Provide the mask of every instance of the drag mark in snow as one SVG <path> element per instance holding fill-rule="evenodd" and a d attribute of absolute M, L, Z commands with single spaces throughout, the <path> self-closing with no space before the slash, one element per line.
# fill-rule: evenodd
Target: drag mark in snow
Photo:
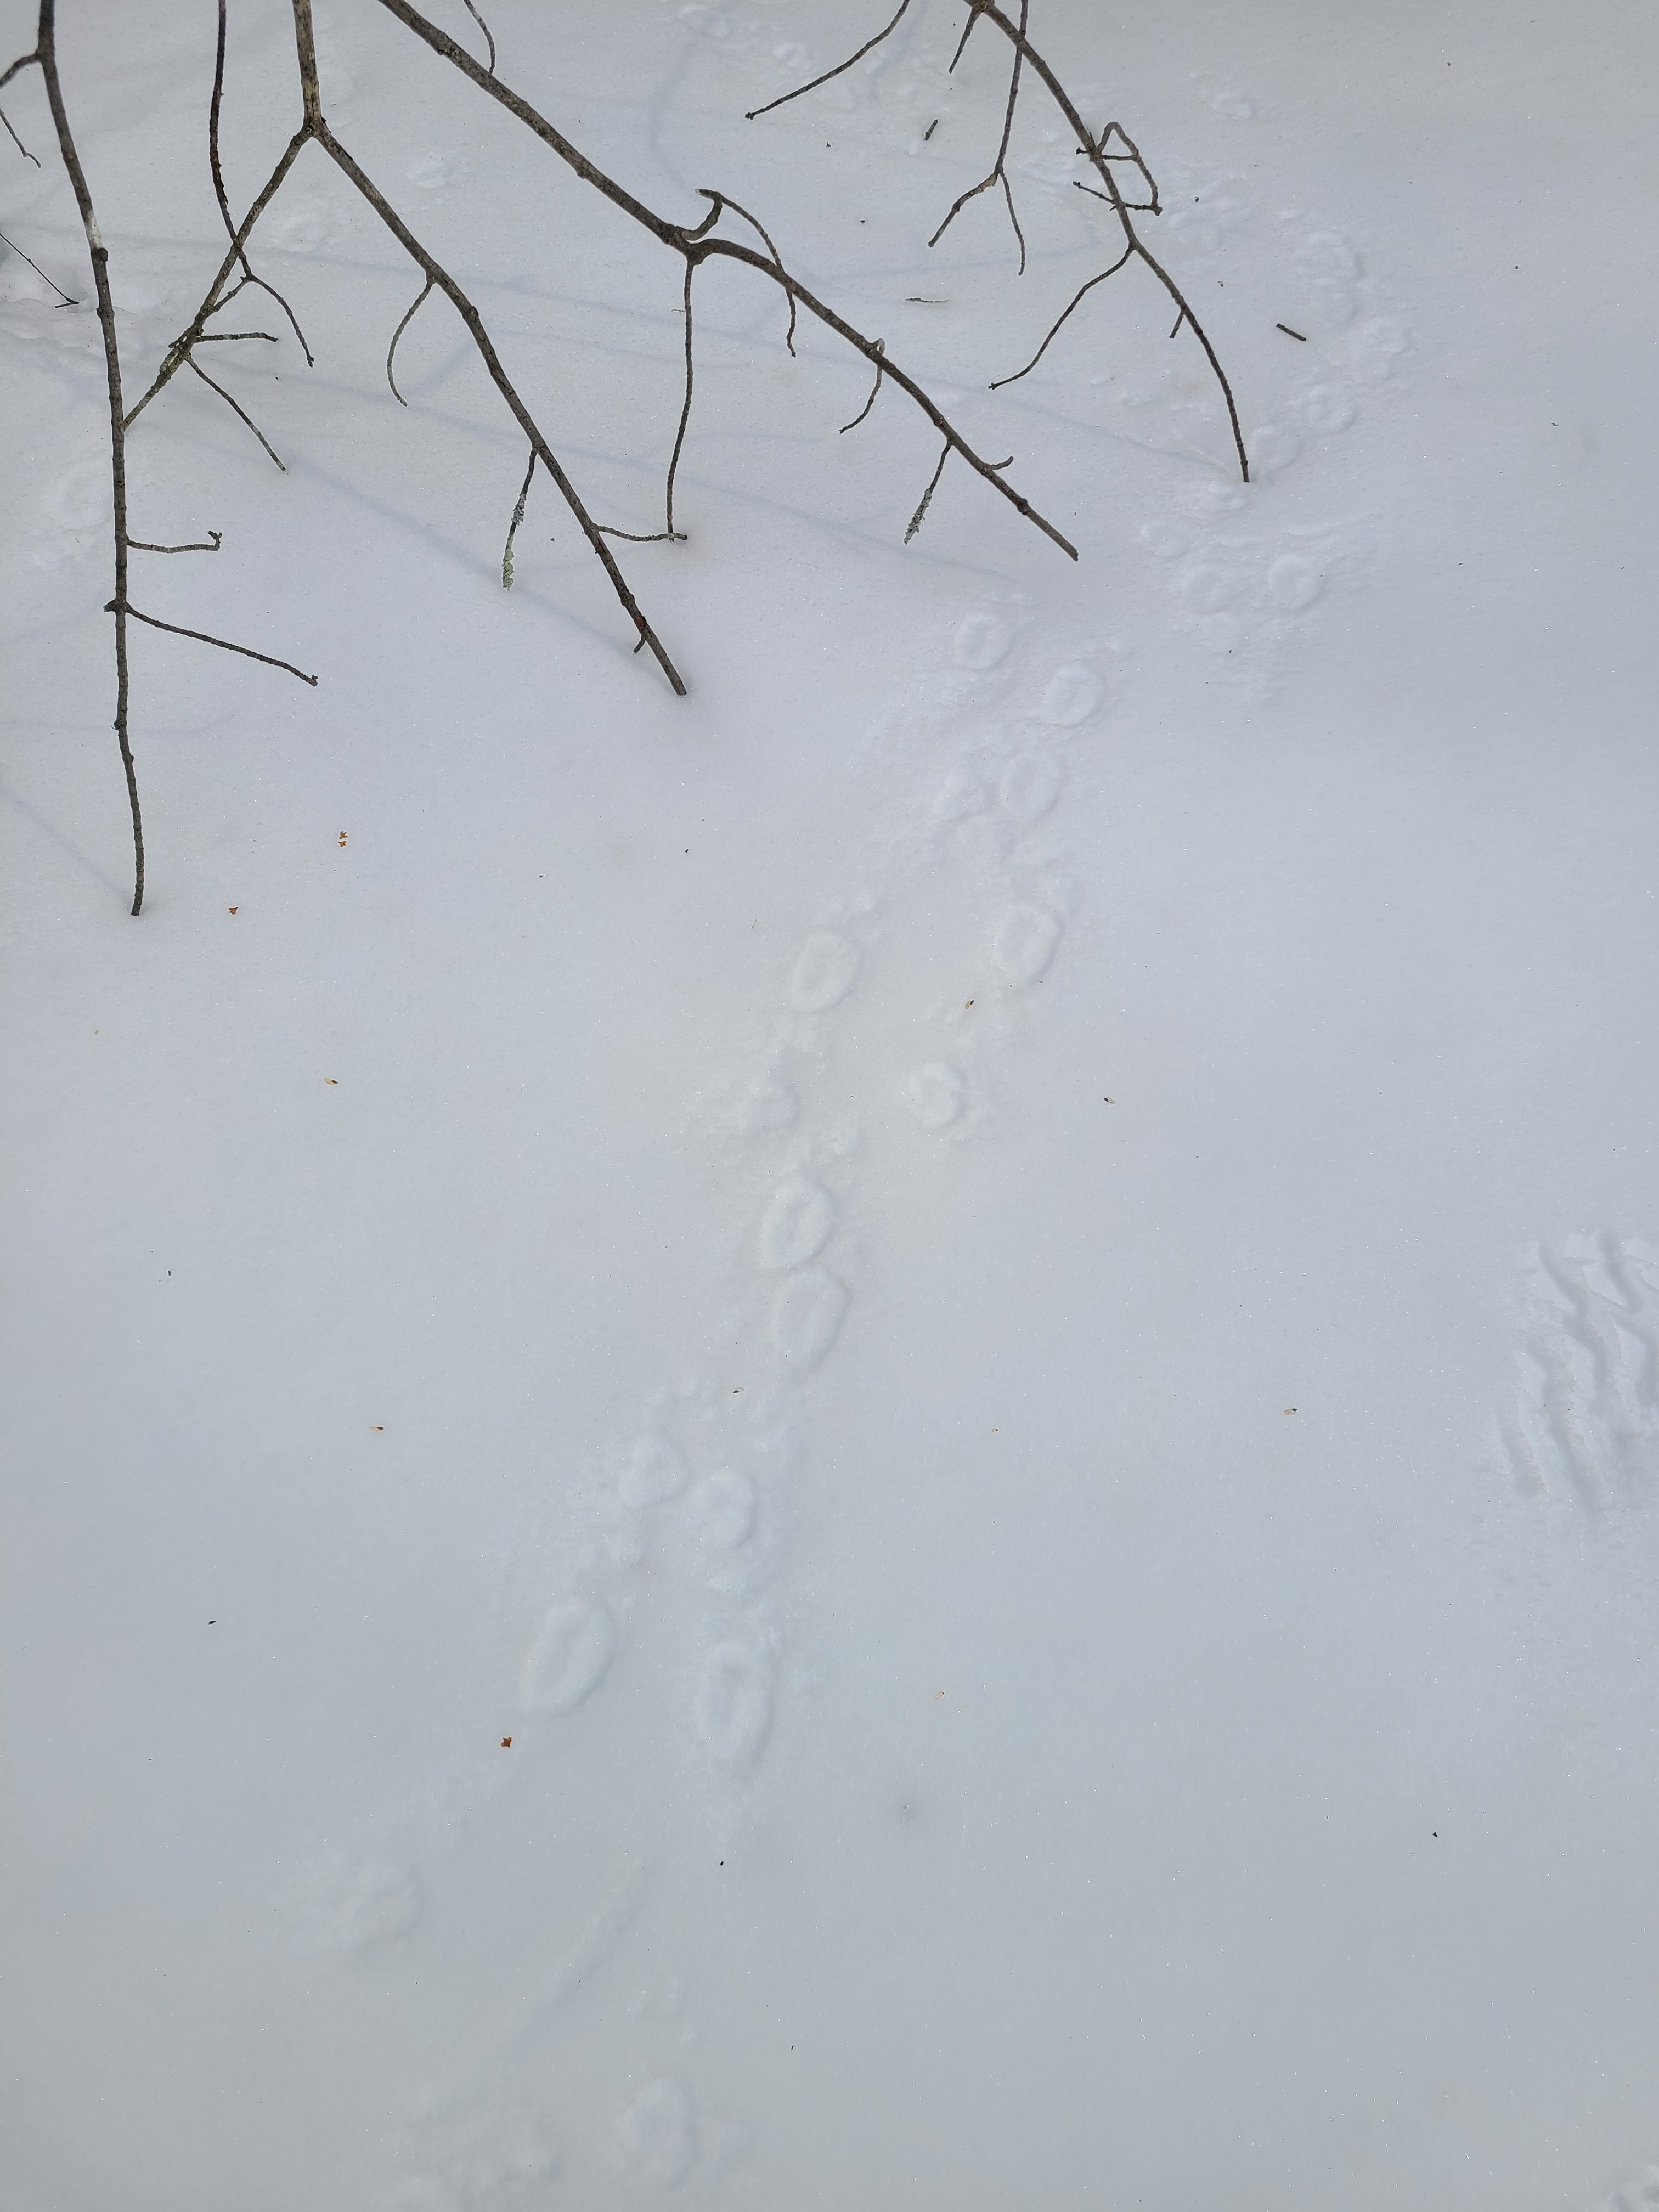
<path fill-rule="evenodd" d="M 575 1598 L 552 1606 L 525 1659 L 520 1675 L 520 1695 L 521 1706 L 529 1712 L 562 1714 L 571 1711 L 593 1692 L 609 1668 L 615 1647 L 615 1626 L 609 1611 L 596 1601 Z"/>
<path fill-rule="evenodd" d="M 1519 1489 L 1594 1510 L 1635 1501 L 1650 1493 L 1659 1475 L 1659 1245 L 1640 1237 L 1600 1233 L 1568 1237 L 1557 1253 L 1534 1247 L 1517 1267 L 1511 1294 L 1518 1325 L 1510 1407 L 1498 1418 L 1502 1454 Z"/>

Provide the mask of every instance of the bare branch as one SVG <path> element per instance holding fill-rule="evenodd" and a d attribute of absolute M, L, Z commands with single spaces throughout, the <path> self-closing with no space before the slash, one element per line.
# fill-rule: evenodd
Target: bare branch
<path fill-rule="evenodd" d="M 421 293 L 398 324 L 389 345 L 386 366 L 386 380 L 394 396 L 404 407 L 408 405 L 396 385 L 392 374 L 392 362 L 396 348 L 404 331 L 434 289 L 434 280 L 428 276 Z"/>
<path fill-rule="evenodd" d="M 491 75 L 495 74 L 496 65 L 496 50 L 495 42 L 488 25 L 472 0 L 464 0 L 464 5 L 482 30 L 486 40 L 489 50 L 488 69 Z"/>
<path fill-rule="evenodd" d="M 1002 186 L 1010 217 L 1019 246 L 1019 274 L 1024 275 L 1026 264 L 1026 246 L 1016 211 L 1006 165 L 1018 95 L 1024 49 L 1024 43 L 1030 0 L 1020 0 L 1020 43 L 1016 46 L 1001 137 L 995 161 L 986 178 L 958 197 L 927 243 L 933 248 L 967 204 L 1000 182 Z M 976 11 L 971 13 L 963 36 L 963 44 L 976 18 Z"/>
<path fill-rule="evenodd" d="M 203 334 L 195 343 L 219 343 L 257 339 L 276 343 L 274 334 L 260 331 L 255 331 L 215 332 Z"/>
<path fill-rule="evenodd" d="M 568 477 L 506 373 L 475 305 L 459 284 L 418 240 L 323 120 L 316 89 L 314 56 L 308 56 L 309 70 L 302 60 L 302 81 L 306 81 L 310 131 L 406 251 L 457 309 L 498 390 L 561 493 L 606 571 L 617 596 L 645 644 L 648 644 L 673 690 L 683 696 L 686 688 L 661 641 L 641 611 L 629 586 Z M 296 24 L 302 14 L 306 0 L 295 0 Z"/>
<path fill-rule="evenodd" d="M 0 111 L 0 121 L 23 158 L 33 163 L 38 168 L 41 167 L 39 159 L 25 146 L 3 111 Z"/>
<path fill-rule="evenodd" d="M 207 319 L 226 304 L 250 279 L 244 277 L 225 289 L 241 259 L 246 241 L 313 132 L 303 124 L 281 155 L 270 178 L 232 237 L 230 248 L 191 324 L 170 345 L 151 384 L 125 418 L 128 428 L 184 364 L 196 342 L 203 336 Z"/>
<path fill-rule="evenodd" d="M 765 244 L 780 274 L 783 272 L 781 256 L 769 233 L 755 216 L 727 196 L 699 188 L 699 196 L 707 198 L 714 204 L 709 218 L 695 232 L 688 234 L 691 243 L 699 239 L 716 222 L 722 210 L 728 207 L 750 225 Z M 797 312 L 794 300 L 792 295 L 789 299 L 789 319 L 786 336 L 786 346 L 793 358 L 795 355 L 794 337 L 797 325 Z"/>
<path fill-rule="evenodd" d="M 880 390 L 884 371 L 884 363 L 878 359 L 875 379 L 866 402 L 857 416 L 840 428 L 840 434 L 844 434 L 862 422 L 872 411 Z M 884 352 L 884 340 L 877 339 L 873 343 L 878 356 Z"/>
<path fill-rule="evenodd" d="M 754 119 L 775 108 L 800 97 L 849 70 L 892 33 L 909 8 L 911 0 L 901 0 L 901 3 L 890 22 L 846 60 L 808 82 L 753 111 L 745 112 L 745 119 Z"/>
<path fill-rule="evenodd" d="M 671 249 L 698 261 L 717 255 L 742 261 L 780 286 L 809 313 L 875 363 L 885 358 L 888 374 L 902 388 L 941 434 L 1024 516 L 1074 560 L 1077 549 L 1030 503 L 1000 479 L 955 430 L 919 385 L 876 349 L 875 345 L 804 287 L 787 269 L 736 242 L 708 235 L 707 221 L 694 234 L 665 221 L 596 167 L 526 100 L 489 75 L 453 40 L 420 15 L 409 0 L 380 0 L 380 4 L 526 125 L 588 183 Z M 991 0 L 972 0 L 972 5 L 988 6 Z"/>
<path fill-rule="evenodd" d="M 42 51 L 39 47 L 12 62 L 0 76 L 0 90 L 27 67 L 39 64 L 44 66 Z"/>
<path fill-rule="evenodd" d="M 79 301 L 67 294 L 19 246 L 3 233 L 0 233 L 0 242 L 19 255 L 53 290 L 58 293 L 60 304 L 73 307 L 78 305 Z"/>
<path fill-rule="evenodd" d="M 201 551 L 216 552 L 222 546 L 222 533 L 210 530 L 208 541 L 173 545 L 167 545 L 128 538 L 128 544 L 132 549 L 165 554 L 173 554 Z"/>
<path fill-rule="evenodd" d="M 1172 299 L 1182 319 L 1198 339 L 1223 394 L 1243 479 L 1249 481 L 1249 462 L 1233 392 L 1215 349 L 1176 281 L 1141 239 L 1132 219 L 1132 210 L 1115 179 L 1104 145 L 1109 127 L 1096 141 L 1048 64 L 1032 46 L 1020 25 L 1014 23 L 995 0 L 968 0 L 975 22 L 981 15 L 998 27 L 1014 44 L 1051 94 L 1073 133 L 1081 150 L 1086 152 L 1121 226 L 1127 251 L 1149 268 Z M 1119 131 L 1149 183 L 1150 174 L 1126 134 Z"/>
<path fill-rule="evenodd" d="M 513 546 L 517 530 L 523 520 L 537 459 L 536 453 L 532 447 L 526 474 L 514 510 L 504 548 L 501 567 L 502 587 L 511 589 L 514 579 Z"/>
<path fill-rule="evenodd" d="M 218 394 L 247 427 L 278 468 L 286 473 L 286 466 L 257 425 L 231 394 L 204 371 L 192 356 L 188 356 L 186 364 L 197 376 Z"/>
<path fill-rule="evenodd" d="M 111 431 L 115 630 L 117 695 L 114 723 L 128 794 L 134 842 L 134 895 L 131 912 L 137 916 L 143 907 L 144 864 L 142 815 L 129 730 L 129 676 L 126 641 L 128 550 L 124 410 L 118 344 L 108 261 L 88 185 L 72 134 L 57 64 L 55 43 L 55 0 L 40 0 L 36 52 L 27 59 L 40 62 L 63 162 L 75 195 L 91 260 L 104 352 Z M 9 70 L 1 85 L 26 64 L 20 62 Z"/>
<path fill-rule="evenodd" d="M 283 659 L 198 630 L 167 623 L 146 614 L 128 604 L 123 611 L 113 600 L 106 604 L 105 611 L 121 613 L 155 629 L 209 644 L 283 670 L 314 689 L 319 681 L 314 674 L 309 674 Z"/>
<path fill-rule="evenodd" d="M 222 172 L 219 131 L 224 80 L 227 28 L 227 0 L 218 0 L 215 73 L 210 106 L 210 161 L 215 191 L 227 233 L 234 241 L 237 231 L 232 217 Z M 308 368 L 315 363 L 296 316 L 285 297 L 253 272 L 245 252 L 239 252 L 238 259 L 244 272 L 243 283 L 255 285 L 267 292 L 282 307 L 303 351 Z"/>

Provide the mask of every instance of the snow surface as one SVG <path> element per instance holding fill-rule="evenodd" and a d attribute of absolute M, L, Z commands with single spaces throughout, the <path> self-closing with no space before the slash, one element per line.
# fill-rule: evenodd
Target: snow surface
<path fill-rule="evenodd" d="M 95 322 L 0 262 L 7 431 L 4 1158 L 9 1286 L 3 2212 L 729 2212 L 1225 2205 L 1575 2212 L 1659 2203 L 1659 1176 L 1651 647 L 1655 492 L 1651 9 L 1040 0 L 1032 30 L 1097 121 L 1115 115 L 1158 171 L 1170 210 L 1156 227 L 1236 379 L 1258 479 L 1231 476 L 1217 394 L 1148 281 L 1097 293 L 1024 383 L 989 393 L 1099 262 L 1102 212 L 1033 98 L 1013 141 L 1030 268 L 985 194 L 931 254 L 924 241 L 989 162 L 1005 62 L 934 0 L 865 70 L 746 124 L 885 18 L 884 3 L 491 0 L 501 71 L 647 201 L 694 221 L 716 184 L 751 208 L 805 279 L 928 380 L 1079 548 L 1074 568 L 963 468 L 903 544 L 933 434 L 863 363 L 805 329 L 792 361 L 776 294 L 731 269 L 700 279 L 698 398 L 680 488 L 688 544 L 623 548 L 691 697 L 630 656 L 628 625 L 539 479 L 508 594 L 499 580 L 524 448 L 441 301 L 386 340 L 418 287 L 392 240 L 308 151 L 260 234 L 317 352 L 222 347 L 220 368 L 289 464 L 281 476 L 205 386 L 179 379 L 133 441 L 141 536 L 226 534 L 218 556 L 151 561 L 134 585 L 162 617 L 241 638 L 321 674 L 316 692 L 155 632 L 135 641 L 152 885 L 126 917 L 125 803 L 111 737 L 106 422 Z M 322 63 L 337 130 L 459 272 L 599 512 L 653 527 L 678 404 L 678 271 L 373 6 L 330 0 Z M 204 158 L 211 11 L 62 0 L 64 75 L 108 240 L 135 381 L 193 308 L 222 247 Z M 233 8 L 227 163 L 246 204 L 298 112 L 280 0 Z M 4 231 L 73 293 L 88 290 L 38 82 L 4 103 L 40 170 L 0 143 Z M 32 42 L 32 8 L 3 0 L 7 56 Z"/>

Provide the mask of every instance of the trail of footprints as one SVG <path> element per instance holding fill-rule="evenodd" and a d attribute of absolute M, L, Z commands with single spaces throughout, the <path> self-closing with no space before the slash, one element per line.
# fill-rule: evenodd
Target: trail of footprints
<path fill-rule="evenodd" d="M 880 914 L 911 883 L 962 862 L 984 905 L 974 996 L 1018 1000 L 1050 971 L 1061 947 L 1071 902 L 1054 856 L 1021 845 L 1056 806 L 1065 787 L 1064 748 L 1094 722 L 1107 699 L 1105 677 L 1087 660 L 1062 662 L 1034 682 L 1015 653 L 1016 623 L 1000 613 L 975 611 L 957 626 L 949 668 L 924 681 L 921 720 L 932 761 L 913 807 L 920 828 L 906 877 L 884 899 L 864 897 L 804 933 L 784 969 L 769 1035 L 723 1117 L 737 1180 L 756 1195 L 737 1264 L 754 1318 L 742 1390 L 706 1379 L 659 1388 L 605 1471 L 590 1529 L 524 1638 L 515 1686 L 520 1747 L 532 1757 L 601 1703 L 641 1600 L 639 1573 L 655 1559 L 651 1601 L 664 1603 L 676 1577 L 688 1598 L 679 1629 L 690 1648 L 679 1686 L 683 1724 L 718 1796 L 752 1789 L 777 1739 L 787 1642 L 770 1594 L 780 1565 L 775 1505 L 802 1456 L 811 1379 L 831 1362 L 854 1304 L 859 1267 L 846 1221 L 861 1133 L 812 1109 L 814 1083 L 881 951 Z M 492 2105 L 507 2059 L 494 2057 L 479 2069 L 488 2091 L 458 2084 L 411 2146 L 423 2170 L 408 2178 L 398 2212 L 495 2212 L 540 2201 L 559 2172 L 559 2154 L 534 2118 Z M 721 2136 L 680 2080 L 659 2073 L 623 2096 L 611 2120 L 609 2165 L 646 2196 L 676 2190 L 709 2170 Z M 948 1060 L 928 1045 L 892 1087 L 889 1131 L 926 1143 L 971 1122 L 975 1085 L 964 1051 Z M 324 1912 L 376 1940 L 406 1929 L 420 1894 L 378 1864 L 356 1887 L 342 1870 Z M 601 1945 L 556 1971 L 537 2014 L 550 2014 L 615 1944 L 640 1905 L 643 1869 Z M 957 757 L 939 781 L 939 738 Z"/>
<path fill-rule="evenodd" d="M 614 1452 L 592 1529 L 525 1630 L 515 1692 L 529 1756 L 600 1706 L 642 1601 L 640 1571 L 656 1561 L 652 1603 L 678 1582 L 685 1662 L 672 1694 L 715 1806 L 741 1807 L 787 1737 L 787 1638 L 773 1593 L 782 1559 L 789 1477 L 801 1465 L 817 1376 L 832 1374 L 858 1301 L 855 1159 L 865 1134 L 813 1103 L 818 1075 L 881 962 L 885 917 L 929 879 L 968 883 L 981 907 L 971 1020 L 943 1012 L 918 1035 L 915 1060 L 866 1103 L 886 1141 L 961 1142 L 981 1126 L 993 1052 L 1006 1046 L 1060 961 L 1079 898 L 1056 832 L 1073 749 L 1096 733 L 1112 698 L 1115 644 L 1096 642 L 1043 664 L 1014 596 L 958 620 L 948 658 L 894 708 L 895 741 L 918 766 L 911 835 L 871 867 L 873 884 L 804 931 L 780 976 L 776 1006 L 750 1066 L 721 1109 L 735 1182 L 755 1193 L 737 1269 L 750 1322 L 743 1390 L 706 1377 L 657 1389 Z M 1528 1292 L 1516 1409 L 1503 1431 L 1518 1481 L 1577 1497 L 1601 1496 L 1654 1462 L 1654 1315 L 1659 1311 L 1659 1251 L 1589 1238 L 1533 1269 L 1548 1286 Z M 1363 522 L 1288 529 L 1273 541 L 1239 526 L 1250 495 L 1206 470 L 1175 493 L 1173 512 L 1144 526 L 1143 544 L 1171 569 L 1178 620 L 1218 653 L 1276 643 L 1327 594 L 1362 575 L 1368 532 Z M 1267 477 L 1296 462 L 1306 441 L 1340 435 L 1409 343 L 1346 241 L 1291 215 L 1284 218 L 1308 292 L 1300 311 L 1316 332 L 1282 421 L 1251 436 L 1254 473 Z M 708 2179 L 717 2135 L 683 2081 L 659 2072 L 621 2092 L 611 2120 L 611 2166 L 647 2196 Z M 498 2178 L 422 2175 L 407 2212 L 495 2212 L 546 2185 L 556 2162 L 533 2131 Z M 408 1906 L 385 1868 L 343 1911 L 389 1929 Z M 1184 250 L 1208 252 L 1210 229 L 1189 223 Z"/>
<path fill-rule="evenodd" d="M 526 1644 L 517 1689 L 521 1711 L 535 1720 L 572 1715 L 602 1689 L 623 1635 L 620 1606 L 602 1584 L 636 1566 L 653 1540 L 639 1524 L 672 1513 L 684 1559 L 721 1606 L 706 1626 L 689 1686 L 685 1717 L 714 1771 L 743 1781 L 757 1773 L 773 1734 L 780 1665 L 780 1635 L 763 1594 L 769 1571 L 745 1575 L 733 1559 L 753 1543 L 765 1516 L 761 1487 L 744 1460 L 785 1462 L 799 1450 L 800 1391 L 835 1352 L 854 1298 L 836 1247 L 858 1132 L 814 1124 L 802 1097 L 830 1043 L 832 1023 L 849 1012 L 881 941 L 873 901 L 805 933 L 783 976 L 781 1006 L 759 1068 L 739 1091 L 726 1122 L 742 1148 L 779 1161 L 751 1227 L 749 1250 L 770 1369 L 766 1382 L 720 1407 L 714 1388 L 659 1394 L 656 1413 L 619 1455 L 612 1486 L 620 1528 L 608 1554 L 601 1547 L 582 1588 L 554 1597 Z M 1016 665 L 993 692 L 1028 690 L 1023 712 L 991 724 L 982 750 L 957 760 L 917 810 L 929 825 L 915 864 L 925 871 L 950 858 L 951 835 L 988 816 L 1008 842 L 1007 896 L 985 915 L 982 972 L 1010 994 L 1027 991 L 1049 972 L 1064 939 L 1069 896 L 1039 854 L 1019 854 L 1018 840 L 1051 814 L 1065 787 L 1060 747 L 1099 714 L 1108 688 L 1100 670 L 1079 659 L 1052 667 L 1038 686 Z M 1008 660 L 1017 632 L 1001 614 L 976 611 L 960 621 L 952 642 L 952 670 L 937 684 L 933 720 L 958 729 L 966 696 Z M 943 1132 L 964 1119 L 973 1098 L 969 1073 L 954 1060 L 922 1058 L 896 1087 L 896 1099 L 924 1131 Z M 683 1431 L 699 1431 L 698 1455 L 715 1462 L 699 1471 Z"/>
<path fill-rule="evenodd" d="M 1515 1270 L 1511 1301 L 1517 1325 L 1509 1401 L 1497 1417 L 1498 1451 L 1519 1491 L 1592 1511 L 1644 1501 L 1659 1490 L 1659 1241 L 1601 1232 L 1570 1237 L 1554 1252 L 1534 1246 Z"/>

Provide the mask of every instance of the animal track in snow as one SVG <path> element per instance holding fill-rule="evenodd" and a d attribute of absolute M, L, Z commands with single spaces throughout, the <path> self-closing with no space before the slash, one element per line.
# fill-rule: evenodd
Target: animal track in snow
<path fill-rule="evenodd" d="M 790 1277 L 778 1291 L 772 1310 L 770 1333 L 775 1347 L 797 1372 L 806 1375 L 821 1364 L 835 1342 L 848 1303 L 848 1291 L 840 1281 L 821 1268 L 808 1268 Z"/>
<path fill-rule="evenodd" d="M 636 1507 L 659 1504 L 678 1495 L 689 1480 L 689 1471 L 683 1455 L 671 1441 L 655 1433 L 639 1438 L 618 1480 L 617 1490 L 624 1504 Z"/>
<path fill-rule="evenodd" d="M 647 2082 L 623 2113 L 617 2129 L 619 2161 L 629 2179 L 660 2189 L 673 2189 L 687 2178 L 696 2160 L 697 2148 L 695 2112 L 690 2097 L 679 2082 L 664 2078 Z"/>
<path fill-rule="evenodd" d="M 1070 727 L 1080 724 L 1097 709 L 1104 696 L 1104 684 L 1095 671 L 1079 664 L 1067 664 L 1056 670 L 1050 677 L 1043 692 L 1039 718 L 1054 727 Z"/>
<path fill-rule="evenodd" d="M 713 1757 L 737 1775 L 747 1774 L 757 1764 L 771 1726 L 773 1713 L 773 1665 L 767 1653 L 731 1640 L 716 1645 L 705 1662 L 696 1692 L 695 1717 L 698 1735 Z"/>
<path fill-rule="evenodd" d="M 957 628 L 953 642 L 953 656 L 958 666 L 975 671 L 988 671 L 1003 660 L 1012 641 L 1012 632 L 1006 623 L 989 613 L 974 612 L 964 617 Z"/>
<path fill-rule="evenodd" d="M 360 1954 L 404 1937 L 416 1926 L 423 1911 L 423 1888 L 416 1869 L 390 1858 L 373 1857 L 354 1863 L 337 1855 L 330 1855 L 286 1890 L 276 1909 L 294 1948 L 312 1954 Z"/>
<path fill-rule="evenodd" d="M 994 961 L 1005 977 L 1018 988 L 1037 981 L 1048 968 L 1061 936 L 1060 920 L 1046 909 L 1022 901 L 1008 908 L 996 927 L 992 947 Z"/>
<path fill-rule="evenodd" d="M 1302 556 L 1285 554 L 1273 563 L 1267 574 L 1267 586 L 1270 595 L 1279 605 L 1292 611 L 1300 611 L 1313 603 L 1324 590 L 1324 577 L 1317 566 Z"/>
<path fill-rule="evenodd" d="M 716 1470 L 697 1486 L 689 1500 L 698 1529 L 708 1542 L 723 1550 L 732 1550 L 744 1544 L 753 1532 L 759 1506 L 754 1482 L 739 1470 L 727 1468 Z"/>
<path fill-rule="evenodd" d="M 790 1002 L 796 1011 L 809 1013 L 826 1011 L 839 1004 L 851 989 L 858 971 L 860 956 L 856 946 L 836 933 L 821 930 L 808 937 L 795 963 L 789 985 Z"/>
<path fill-rule="evenodd" d="M 1063 786 L 1063 778 L 1057 764 L 1040 756 L 1026 754 L 1008 763 L 999 781 L 998 796 L 1004 809 L 1021 827 L 1030 827 L 1053 810 Z"/>
<path fill-rule="evenodd" d="M 519 1699 L 523 1709 L 532 1713 L 565 1714 L 580 1705 L 600 1683 L 611 1663 L 616 1642 L 615 1625 L 608 1610 L 595 1600 L 571 1599 L 553 1605 L 522 1664 Z"/>
<path fill-rule="evenodd" d="M 798 1268 L 816 1257 L 827 1242 L 835 1223 L 835 1204 L 828 1190 L 799 1176 L 781 1184 L 773 1196 L 763 1222 L 759 1237 L 760 1263 L 769 1270 L 780 1271 Z"/>
<path fill-rule="evenodd" d="M 958 1119 L 963 1109 L 966 1085 L 961 1073 L 950 1064 L 938 1061 L 925 1064 L 913 1073 L 903 1089 L 904 1102 L 916 1119 L 929 1128 L 943 1128 Z"/>
<path fill-rule="evenodd" d="M 1655 2164 L 1627 2179 L 1608 2195 L 1598 2200 L 1589 2212 L 1659 2212 L 1659 2164 Z"/>
<path fill-rule="evenodd" d="M 1626 1502 L 1650 1492 L 1659 1473 L 1659 1244 L 1601 1233 L 1569 1237 L 1555 1255 L 1534 1247 L 1518 1268 L 1512 1291 L 1518 1327 L 1511 1406 L 1498 1420 L 1503 1451 L 1516 1485 L 1524 1492 L 1568 1499 L 1589 1508 Z"/>

